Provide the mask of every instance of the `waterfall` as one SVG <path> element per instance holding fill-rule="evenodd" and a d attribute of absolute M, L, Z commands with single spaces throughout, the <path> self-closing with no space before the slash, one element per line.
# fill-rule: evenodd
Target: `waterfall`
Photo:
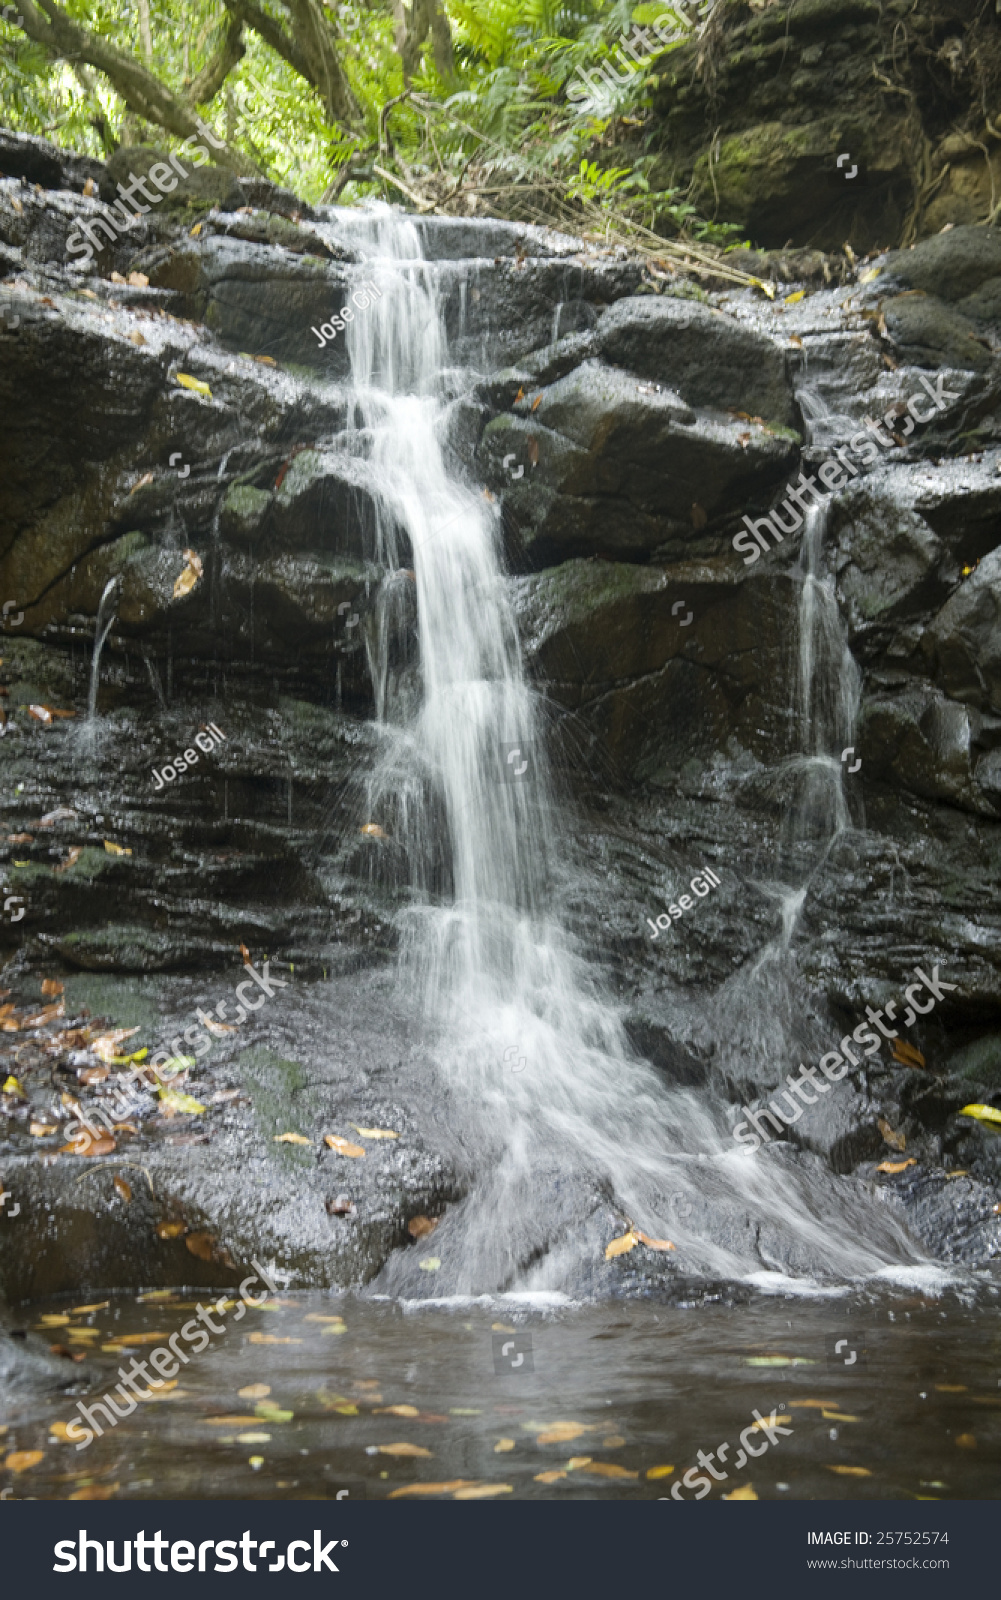
<path fill-rule="evenodd" d="M 436 268 L 422 258 L 418 232 L 408 219 L 383 209 L 337 213 L 330 233 L 349 240 L 362 259 L 357 277 L 376 281 L 381 297 L 355 313 L 347 334 L 353 381 L 347 449 L 369 462 L 377 501 L 377 559 L 389 571 L 366 621 L 366 645 L 377 695 L 378 757 L 360 822 L 375 824 L 387 843 L 372 844 L 378 872 L 407 899 L 400 913 L 400 990 L 432 1025 L 457 1169 L 468 1177 L 466 1198 L 451 1209 L 434 1236 L 434 1266 L 421 1273 L 413 1251 L 396 1251 L 379 1284 L 409 1296 L 567 1288 L 602 1266 L 605 1245 L 628 1223 L 675 1244 L 684 1273 L 744 1276 L 769 1265 L 768 1229 L 792 1240 L 783 1258 L 849 1276 L 915 1257 L 897 1224 L 846 1198 L 842 1216 L 825 1215 L 807 1179 L 739 1149 L 726 1131 L 720 1106 L 688 1089 L 670 1088 L 629 1046 L 619 1010 L 551 911 L 554 884 L 567 869 L 538 700 L 526 677 L 502 562 L 499 519 L 483 494 L 449 475 L 443 452 L 448 420 L 439 377 L 449 363 Z M 679 1195 L 693 1206 L 679 1226 Z"/>
<path fill-rule="evenodd" d="M 97 700 L 100 672 L 100 659 L 103 647 L 116 616 L 116 593 L 121 580 L 117 577 L 113 577 L 106 584 L 100 600 L 95 627 L 94 646 L 90 677 L 88 699 L 87 726 L 91 728 L 95 725 L 97 714 Z"/>

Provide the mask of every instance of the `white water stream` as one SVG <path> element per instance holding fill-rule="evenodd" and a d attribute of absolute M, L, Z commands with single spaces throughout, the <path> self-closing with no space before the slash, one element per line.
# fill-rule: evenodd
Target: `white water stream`
<path fill-rule="evenodd" d="M 401 918 L 401 983 L 440 1034 L 439 1061 L 456 1161 L 467 1171 L 469 1193 L 434 1234 L 434 1275 L 398 1264 L 397 1290 L 428 1295 L 580 1288 L 626 1221 L 678 1247 L 670 1262 L 687 1275 L 744 1276 L 769 1269 L 851 1278 L 918 1257 L 896 1224 L 839 1180 L 809 1181 L 773 1152 L 754 1156 L 735 1146 L 717 1105 L 691 1090 L 671 1088 L 629 1046 L 618 1011 L 548 910 L 561 826 L 549 778 L 537 697 L 527 683 L 501 561 L 498 521 L 487 499 L 449 474 L 443 453 L 448 411 L 440 392 L 449 361 L 435 266 L 422 260 L 417 230 L 407 219 L 384 212 L 338 214 L 337 229 L 364 257 L 357 276 L 375 280 L 382 297 L 356 313 L 347 334 L 354 382 L 352 450 L 371 463 L 379 499 L 377 558 L 394 572 L 381 589 L 368 635 L 382 752 L 368 797 L 368 816 L 388 836 L 386 857 L 410 884 L 410 905 Z M 416 607 L 417 651 L 410 641 Z"/>

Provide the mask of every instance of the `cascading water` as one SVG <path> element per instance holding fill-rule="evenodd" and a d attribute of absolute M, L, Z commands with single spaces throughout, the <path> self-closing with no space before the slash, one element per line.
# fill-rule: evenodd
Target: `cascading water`
<path fill-rule="evenodd" d="M 97 700 L 100 678 L 100 660 L 103 647 L 115 619 L 117 607 L 117 594 L 120 584 L 119 577 L 112 577 L 105 586 L 99 604 L 95 628 L 94 647 L 90 677 L 88 699 L 87 726 L 92 730 L 96 721 L 97 711 Z"/>
<path fill-rule="evenodd" d="M 378 593 L 366 640 L 377 694 L 381 756 L 370 784 L 366 814 L 386 833 L 385 870 L 408 884 L 409 902 L 401 914 L 401 983 L 438 1031 L 437 1066 L 447 1086 L 453 1156 L 469 1191 L 434 1233 L 434 1272 L 419 1272 L 414 1252 L 396 1252 L 378 1284 L 394 1292 L 429 1295 L 580 1288 L 601 1258 L 618 1219 L 678 1245 L 675 1260 L 686 1274 L 743 1276 L 782 1261 L 787 1269 L 851 1276 L 917 1257 L 897 1226 L 847 1191 L 831 1216 L 804 1177 L 741 1151 L 723 1129 L 720 1108 L 689 1090 L 670 1088 L 631 1050 L 618 1012 L 547 908 L 559 864 L 559 828 L 536 697 L 525 680 L 516 626 L 501 568 L 498 524 L 487 500 L 449 475 L 444 462 L 446 341 L 434 267 L 423 260 L 414 224 L 387 211 L 338 213 L 337 233 L 349 235 L 382 296 L 356 312 L 347 334 L 354 382 L 352 451 L 369 461 L 379 503 L 377 556 L 392 572 Z M 687 1196 L 693 1211 L 680 1229 L 671 1200 Z M 812 669 L 806 705 L 816 701 Z"/>

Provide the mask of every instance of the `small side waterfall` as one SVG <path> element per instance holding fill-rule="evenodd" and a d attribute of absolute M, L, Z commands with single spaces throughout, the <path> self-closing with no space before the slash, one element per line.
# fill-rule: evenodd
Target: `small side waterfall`
<path fill-rule="evenodd" d="M 350 449 L 372 466 L 378 496 L 377 557 L 391 572 L 375 598 L 365 637 L 377 693 L 380 754 L 360 821 L 372 825 L 374 869 L 407 901 L 399 915 L 401 987 L 437 1034 L 437 1069 L 448 1088 L 449 1132 L 468 1191 L 434 1233 L 434 1269 L 419 1271 L 415 1252 L 397 1252 L 378 1281 L 381 1288 L 409 1296 L 577 1288 L 602 1261 L 605 1245 L 627 1220 L 656 1239 L 672 1238 L 685 1274 L 741 1277 L 782 1260 L 786 1268 L 854 1277 L 915 1256 L 897 1223 L 849 1198 L 833 1216 L 819 1208 L 814 1185 L 796 1171 L 751 1157 L 734 1144 L 713 1101 L 688 1089 L 670 1088 L 630 1047 L 619 1010 L 552 913 L 552 886 L 561 872 L 561 831 L 536 695 L 526 680 L 495 514 L 482 494 L 450 477 L 442 450 L 448 422 L 439 379 L 448 357 L 436 268 L 423 260 L 414 223 L 384 209 L 338 214 L 337 229 L 360 253 L 359 277 L 376 278 L 381 298 L 356 314 L 347 331 L 354 384 Z M 811 614 L 803 706 L 826 705 L 819 688 L 830 656 L 816 568 L 809 570 Z"/>
<path fill-rule="evenodd" d="M 114 622 L 117 610 L 117 597 L 120 584 L 120 577 L 112 577 L 105 586 L 100 600 L 96 622 L 88 697 L 87 726 L 93 730 L 97 717 L 97 699 L 100 677 L 100 658 L 106 639 Z"/>

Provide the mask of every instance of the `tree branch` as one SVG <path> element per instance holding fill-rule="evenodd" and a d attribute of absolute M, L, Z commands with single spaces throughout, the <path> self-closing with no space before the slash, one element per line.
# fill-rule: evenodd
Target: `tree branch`
<path fill-rule="evenodd" d="M 322 97 L 329 122 L 351 126 L 359 120 L 360 113 L 336 51 L 332 32 L 318 0 L 281 0 L 289 13 L 297 45 L 301 50 L 309 69 L 309 79 Z"/>
<path fill-rule="evenodd" d="M 65 57 L 72 66 L 82 61 L 103 73 L 134 114 L 161 127 L 181 139 L 200 134 L 197 112 L 194 106 L 172 91 L 144 66 L 103 39 L 71 21 L 53 0 L 25 0 L 19 5 L 25 33 L 56 56 Z M 253 172 L 253 164 L 240 152 L 227 145 L 213 155 L 220 164 L 237 173 Z"/>
<path fill-rule="evenodd" d="M 218 52 L 193 79 L 188 90 L 191 101 L 196 104 L 207 104 L 214 98 L 230 73 L 247 51 L 242 38 L 243 20 L 233 14 L 229 19 L 224 40 Z"/>
<path fill-rule="evenodd" d="M 265 43 L 287 62 L 299 75 L 315 86 L 307 60 L 295 41 L 286 34 L 279 23 L 272 18 L 253 0 L 224 0 L 224 4 L 234 17 L 239 17 L 263 39 Z"/>

